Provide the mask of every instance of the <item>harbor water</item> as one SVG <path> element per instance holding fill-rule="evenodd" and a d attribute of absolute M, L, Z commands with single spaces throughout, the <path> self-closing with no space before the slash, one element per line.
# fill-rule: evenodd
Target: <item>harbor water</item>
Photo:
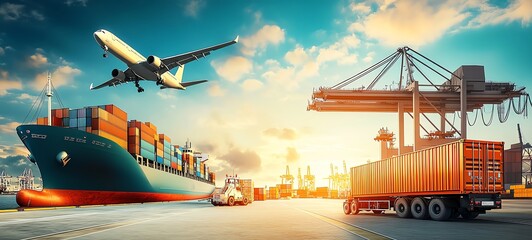
<path fill-rule="evenodd" d="M 18 207 L 17 203 L 16 202 L 16 195 L 4 195 L 0 194 L 0 210 L 10 209 L 14 209 Z"/>

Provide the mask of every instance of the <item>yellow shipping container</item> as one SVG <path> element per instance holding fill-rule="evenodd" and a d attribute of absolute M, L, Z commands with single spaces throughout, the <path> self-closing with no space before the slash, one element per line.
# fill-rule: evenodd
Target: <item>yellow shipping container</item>
<path fill-rule="evenodd" d="M 511 184 L 510 189 L 524 189 L 525 187 L 525 185 L 512 185 Z"/>

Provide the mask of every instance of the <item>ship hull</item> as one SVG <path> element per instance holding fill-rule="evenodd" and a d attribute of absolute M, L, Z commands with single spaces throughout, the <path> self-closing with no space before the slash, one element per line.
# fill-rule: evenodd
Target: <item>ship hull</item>
<path fill-rule="evenodd" d="M 214 189 L 214 185 L 204 180 L 194 179 L 176 174 L 159 170 L 148 166 L 140 165 L 135 158 L 124 149 L 112 141 L 97 135 L 74 129 L 37 125 L 22 125 L 17 128 L 17 133 L 37 164 L 41 173 L 43 181 L 43 191 L 25 190 L 20 191 L 17 196 L 17 203 L 23 207 L 76 206 L 82 205 L 126 203 L 202 199 L 210 197 Z M 67 154 L 66 158 L 57 157 L 63 153 Z"/>

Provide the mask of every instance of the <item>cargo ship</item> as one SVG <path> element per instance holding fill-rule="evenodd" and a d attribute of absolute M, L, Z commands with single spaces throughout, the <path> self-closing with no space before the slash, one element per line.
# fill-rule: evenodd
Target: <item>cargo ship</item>
<path fill-rule="evenodd" d="M 172 145 L 170 138 L 164 134 L 157 134 L 157 129 L 154 124 L 135 120 L 127 121 L 127 113 L 112 104 L 78 109 L 52 109 L 47 117 L 37 119 L 37 124 L 21 125 L 16 128 L 17 134 L 30 153 L 29 160 L 37 164 L 41 173 L 43 182 L 43 191 L 21 190 L 16 197 L 18 205 L 22 207 L 43 207 L 93 205 L 188 200 L 210 198 L 215 188 L 215 174 L 211 172 L 205 163 L 209 156 L 193 150 L 189 141 L 184 146 Z"/>

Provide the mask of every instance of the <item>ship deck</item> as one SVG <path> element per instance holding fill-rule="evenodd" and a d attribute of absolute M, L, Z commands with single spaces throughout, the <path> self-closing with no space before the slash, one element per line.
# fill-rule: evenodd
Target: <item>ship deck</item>
<path fill-rule="evenodd" d="M 378 215 L 363 213 L 356 215 L 344 215 L 341 208 L 343 200 L 325 199 L 293 199 L 282 200 L 257 201 L 247 206 L 223 207 L 215 207 L 205 201 L 171 202 L 160 203 L 58 208 L 27 209 L 23 211 L 9 210 L 0 213 L 0 239 L 63 239 L 67 238 L 82 239 L 226 239 L 230 238 L 245 239 L 432 239 L 436 238 L 455 239 L 470 239 L 474 233 L 475 238 L 490 239 L 529 239 L 529 230 L 532 225 L 532 199 L 504 199 L 503 209 L 490 211 L 474 220 L 459 219 L 443 222 L 437 222 L 428 220 L 404 219 L 396 217 L 393 211 L 388 211 L 384 214 Z"/>

